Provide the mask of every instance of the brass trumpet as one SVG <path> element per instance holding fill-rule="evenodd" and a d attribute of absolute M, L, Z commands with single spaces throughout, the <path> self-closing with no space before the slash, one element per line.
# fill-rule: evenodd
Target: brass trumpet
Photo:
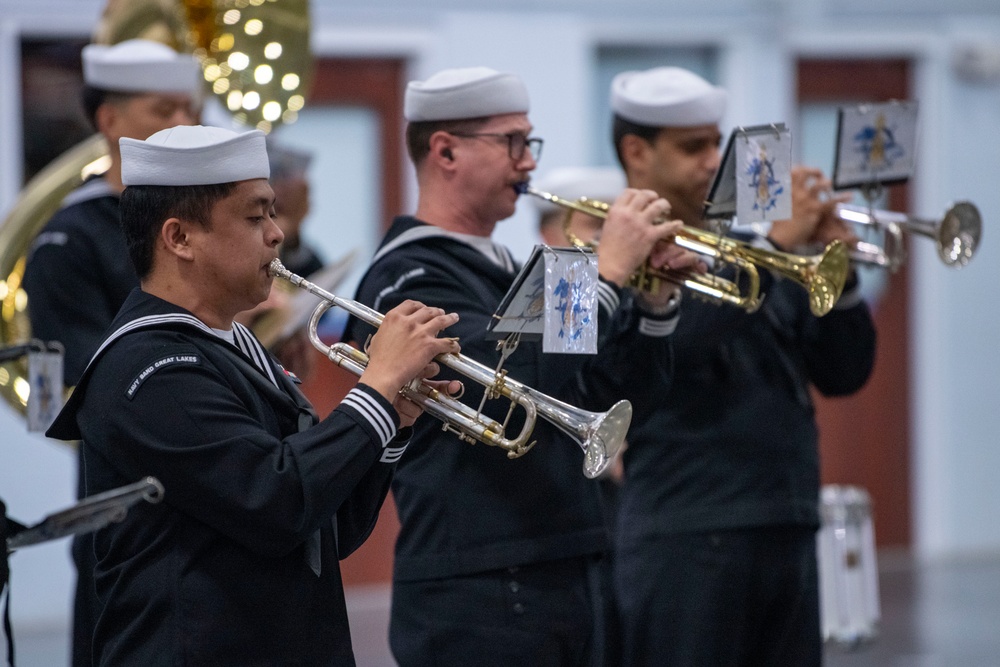
<path fill-rule="evenodd" d="M 462 441 L 473 443 L 477 441 L 506 450 L 508 458 L 516 458 L 527 452 L 536 443 L 528 442 L 538 415 L 547 420 L 576 441 L 584 451 L 583 473 L 590 479 L 599 476 L 620 452 L 631 420 L 632 406 L 628 400 L 620 400 L 604 413 L 589 412 L 550 397 L 468 357 L 449 353 L 437 356 L 435 361 L 484 386 L 489 399 L 504 397 L 510 401 L 510 408 L 503 425 L 420 380 L 415 380 L 401 389 L 401 394 L 444 423 L 443 429 L 455 433 Z M 339 366 L 359 376 L 364 372 L 368 362 L 368 354 L 345 343 L 327 345 L 318 337 L 318 323 L 323 314 L 333 306 L 338 306 L 365 323 L 378 328 L 385 316 L 359 302 L 336 296 L 286 269 L 276 258 L 269 266 L 269 273 L 321 298 L 321 302 L 312 313 L 308 327 L 308 335 L 312 345 Z M 525 424 L 515 438 L 505 438 L 505 426 L 517 405 L 525 410 Z"/>
<path fill-rule="evenodd" d="M 857 225 L 870 226 L 884 230 L 885 238 L 882 246 L 864 241 L 859 242 L 851 254 L 851 260 L 884 268 L 894 272 L 905 262 L 906 254 L 903 233 L 912 233 L 932 239 L 942 262 L 948 266 L 962 267 L 970 262 L 981 240 L 982 231 L 981 214 L 973 203 L 962 201 L 951 206 L 939 220 L 928 220 L 911 217 L 903 213 L 881 210 L 873 210 L 867 207 L 839 203 L 835 213 L 840 220 Z"/>
<path fill-rule="evenodd" d="M 745 292 L 734 282 L 716 276 L 665 268 L 655 269 L 644 264 L 632 278 L 631 283 L 639 289 L 655 289 L 657 280 L 661 279 L 681 285 L 707 298 L 719 300 L 753 312 L 759 308 L 764 295 L 760 294 L 758 268 L 764 268 L 802 285 L 808 292 L 811 313 L 821 317 L 831 310 L 843 291 L 849 267 L 848 248 L 840 241 L 831 242 L 819 255 L 803 256 L 758 248 L 747 243 L 685 225 L 673 240 L 678 246 L 731 265 L 743 271 L 748 278 Z M 521 188 L 522 193 L 534 195 L 562 207 L 606 220 L 610 207 L 608 203 L 587 198 L 571 201 L 550 193 L 540 191 L 525 184 Z M 573 245 L 581 245 L 581 241 L 573 237 L 566 231 Z"/>

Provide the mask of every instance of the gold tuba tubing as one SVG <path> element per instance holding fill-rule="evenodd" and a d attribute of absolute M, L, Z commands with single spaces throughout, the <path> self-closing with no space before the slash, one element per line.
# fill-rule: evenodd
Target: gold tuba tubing
<path fill-rule="evenodd" d="M 839 219 L 854 225 L 875 227 L 886 232 L 883 246 L 863 241 L 850 253 L 851 260 L 887 269 L 894 273 L 906 260 L 904 234 L 914 234 L 932 239 L 940 259 L 947 266 L 963 267 L 969 263 L 977 250 L 982 236 L 982 221 L 978 208 L 970 202 L 962 201 L 950 206 L 939 220 L 929 220 L 912 217 L 906 214 L 892 211 L 876 210 L 866 207 L 847 204 L 837 204 L 836 214 Z"/>
<path fill-rule="evenodd" d="M 823 316 L 831 310 L 842 293 L 849 268 L 849 259 L 846 246 L 839 241 L 831 242 L 822 253 L 811 256 L 803 256 L 755 247 L 747 243 L 685 225 L 673 240 L 678 246 L 731 265 L 743 271 L 747 277 L 747 287 L 745 291 L 733 282 L 716 276 L 669 269 L 654 269 L 648 266 L 641 267 L 631 282 L 641 290 L 649 286 L 649 276 L 678 284 L 710 299 L 715 299 L 754 312 L 761 304 L 763 296 L 760 292 L 758 268 L 763 268 L 800 284 L 808 291 L 811 312 L 817 316 Z M 522 193 L 530 194 L 562 207 L 605 219 L 610 208 L 608 203 L 587 198 L 573 201 L 524 185 L 521 189 Z M 580 243 L 578 239 L 570 239 L 575 245 Z"/>
<path fill-rule="evenodd" d="M 527 452 L 535 443 L 528 442 L 538 415 L 550 422 L 577 442 L 584 452 L 584 473 L 589 479 L 599 476 L 620 452 L 631 420 L 632 406 L 627 400 L 619 401 L 604 413 L 589 412 L 550 397 L 510 378 L 464 355 L 445 354 L 437 356 L 435 361 L 484 386 L 488 398 L 504 397 L 511 402 L 511 412 L 516 405 L 525 410 L 525 423 L 517 437 L 507 438 L 504 432 L 505 426 L 434 388 L 424 381 L 415 380 L 401 389 L 401 394 L 444 423 L 444 430 L 453 432 L 462 440 L 470 443 L 479 442 L 506 450 L 509 458 L 516 458 Z M 279 277 L 321 298 L 322 302 L 313 311 L 307 328 L 311 344 L 333 362 L 358 376 L 364 372 L 368 362 L 368 354 L 345 343 L 326 344 L 318 337 L 318 324 L 324 313 L 333 306 L 342 308 L 358 319 L 376 328 L 380 326 L 384 318 L 382 314 L 359 302 L 336 296 L 286 269 L 278 259 L 271 261 L 269 269 L 272 276 Z"/>

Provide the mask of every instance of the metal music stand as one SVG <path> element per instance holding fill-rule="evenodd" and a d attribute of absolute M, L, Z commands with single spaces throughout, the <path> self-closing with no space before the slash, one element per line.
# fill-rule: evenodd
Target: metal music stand
<path fill-rule="evenodd" d="M 144 480 L 89 497 L 66 509 L 49 515 L 38 524 L 24 528 L 9 536 L 5 542 L 8 553 L 20 548 L 68 536 L 95 531 L 113 522 L 119 522 L 124 519 L 129 508 L 143 499 L 151 503 L 159 503 L 164 495 L 164 486 L 155 477 L 146 477 Z"/>
<path fill-rule="evenodd" d="M 3 577 L 0 583 L 0 597 L 7 587 L 7 576 L 9 572 L 6 558 L 16 549 L 68 536 L 95 531 L 113 522 L 119 522 L 124 519 L 129 508 L 143 499 L 151 503 L 159 503 L 164 495 L 164 487 L 155 477 L 147 477 L 136 483 L 91 496 L 64 510 L 49 515 L 38 524 L 26 527 L 16 521 L 6 518 L 5 506 L 0 501 L 0 508 L 5 508 L 0 514 L 0 533 L 6 534 L 6 549 L 0 560 Z M 9 617 L 9 606 L 4 605 L 3 623 L 7 646 L 8 665 L 14 666 L 14 644 Z M 34 343 L 0 350 L 0 359 L 13 359 L 37 348 Z M 25 348 L 16 352 L 13 348 Z"/>

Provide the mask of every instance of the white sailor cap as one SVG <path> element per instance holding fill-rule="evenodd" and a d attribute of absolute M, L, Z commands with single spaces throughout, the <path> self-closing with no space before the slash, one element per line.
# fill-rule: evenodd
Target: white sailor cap
<path fill-rule="evenodd" d="M 514 113 L 527 113 L 529 109 L 529 99 L 527 90 L 523 82 L 512 74 L 499 72 L 486 66 L 443 70 L 423 81 L 412 81 L 407 85 L 404 101 L 404 115 L 407 121 L 414 122 L 468 119 Z"/>
<path fill-rule="evenodd" d="M 652 127 L 688 127 L 720 123 L 725 110 L 726 93 L 722 88 L 714 86 L 696 74 L 678 67 L 660 67 L 644 71 L 631 71 L 618 74 L 613 80 L 611 86 L 611 107 L 618 116 L 637 124 Z"/>
<path fill-rule="evenodd" d="M 582 197 L 611 203 L 627 188 L 626 178 L 621 169 L 613 167 L 564 167 L 554 169 L 537 179 L 532 179 L 532 186 L 538 190 L 550 193 L 574 202 Z M 542 216 L 560 210 L 558 206 L 544 199 L 532 197 L 532 201 Z"/>
<path fill-rule="evenodd" d="M 222 128 L 202 126 L 178 126 L 157 132 L 144 141 L 127 138 L 120 138 L 122 181 L 125 186 L 144 185 L 185 186 L 228 183 L 261 178 L 267 179 L 270 173 L 264 133 L 258 130 L 241 133 Z"/>
<path fill-rule="evenodd" d="M 88 85 L 97 89 L 135 93 L 197 93 L 200 85 L 200 66 L 194 56 L 178 53 L 166 45 L 153 41 L 141 39 L 132 39 L 113 45 L 92 44 L 85 46 L 82 53 L 84 81 Z"/>

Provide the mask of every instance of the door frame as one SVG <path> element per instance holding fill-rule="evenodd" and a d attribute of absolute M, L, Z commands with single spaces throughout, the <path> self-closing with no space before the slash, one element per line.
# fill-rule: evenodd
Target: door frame
<path fill-rule="evenodd" d="M 898 272 L 889 276 L 887 288 L 872 310 L 878 337 L 875 366 L 867 385 L 854 396 L 834 399 L 817 396 L 817 419 L 820 429 L 821 475 L 824 484 L 850 484 L 865 488 L 872 497 L 878 545 L 909 548 L 912 541 L 910 401 L 909 336 L 910 301 L 908 271 L 905 265 Z M 913 59 L 902 57 L 818 57 L 800 54 L 796 63 L 796 108 L 803 103 L 858 103 L 912 98 L 915 65 Z M 905 184 L 888 188 L 890 210 L 907 212 L 911 193 Z"/>

